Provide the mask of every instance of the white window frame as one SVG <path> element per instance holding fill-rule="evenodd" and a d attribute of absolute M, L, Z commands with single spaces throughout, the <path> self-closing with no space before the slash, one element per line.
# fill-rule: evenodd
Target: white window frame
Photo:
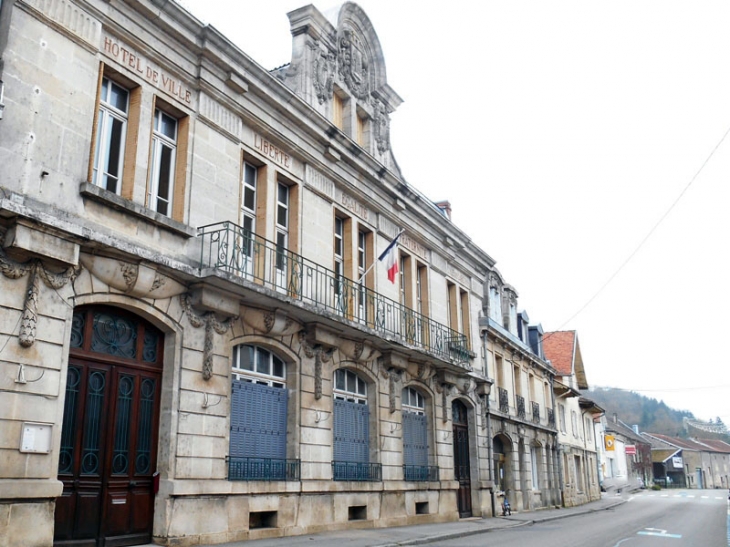
<path fill-rule="evenodd" d="M 150 157 L 150 174 L 148 200 L 148 208 L 168 217 L 172 217 L 173 198 L 174 194 L 176 159 L 179 124 L 177 119 L 160 109 L 156 107 L 153 122 L 152 146 Z M 160 130 L 161 122 L 166 119 L 174 123 L 174 137 L 164 133 Z M 165 192 L 162 182 L 164 164 L 167 164 L 167 191 Z M 165 162 L 163 157 L 165 150 L 169 150 L 169 156 Z"/>
<path fill-rule="evenodd" d="M 335 399 L 343 400 L 354 403 L 368 405 L 367 392 L 367 382 L 360 376 L 356 373 L 348 369 L 336 369 L 334 374 L 333 391 L 333 395 Z"/>
<path fill-rule="evenodd" d="M 232 374 L 235 379 L 282 389 L 286 387 L 286 363 L 272 351 L 267 348 L 250 344 L 241 344 L 234 347 L 232 370 Z M 245 358 L 244 349 L 253 352 L 253 358 L 250 369 L 245 367 Z M 264 358 L 264 352 L 269 354 L 266 358 L 267 362 L 261 362 Z M 281 373 L 276 373 L 277 363 L 281 368 Z"/>
<path fill-rule="evenodd" d="M 92 172 L 92 183 L 116 194 L 121 195 L 124 160 L 130 100 L 130 90 L 120 85 L 107 77 L 103 77 L 99 106 L 96 141 L 94 153 L 95 154 Z M 112 133 L 114 120 L 121 123 L 121 129 L 118 138 L 118 175 L 111 175 L 107 172 L 113 138 Z M 120 110 L 109 101 L 112 91 L 115 87 L 127 93 L 124 110 Z M 109 179 L 110 175 L 115 181 L 115 187 L 110 190 Z"/>
<path fill-rule="evenodd" d="M 287 261 L 289 238 L 289 222 L 290 190 L 289 186 L 279 181 L 277 185 L 276 201 L 277 200 L 275 221 L 276 227 L 275 231 L 276 257 L 275 265 L 276 275 L 276 285 L 277 289 L 286 291 L 287 287 Z"/>

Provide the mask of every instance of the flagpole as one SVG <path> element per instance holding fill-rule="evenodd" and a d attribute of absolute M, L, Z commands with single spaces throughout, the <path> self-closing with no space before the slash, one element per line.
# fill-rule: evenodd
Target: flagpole
<path fill-rule="evenodd" d="M 363 280 L 366 276 L 373 268 L 376 264 L 378 260 L 376 258 L 364 273 L 357 282 L 358 285 L 362 283 Z M 399 233 L 394 237 L 394 241 L 395 240 L 401 235 L 405 232 L 405 229 L 401 229 Z"/>

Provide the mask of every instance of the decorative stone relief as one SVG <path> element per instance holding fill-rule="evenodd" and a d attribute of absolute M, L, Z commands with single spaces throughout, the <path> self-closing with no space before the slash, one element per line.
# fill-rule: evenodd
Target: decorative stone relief
<path fill-rule="evenodd" d="M 369 61 L 362 42 L 359 36 L 352 29 L 343 29 L 342 33 L 338 41 L 339 49 L 338 67 L 340 76 L 354 96 L 363 101 L 366 101 L 370 92 L 370 70 Z"/>
<path fill-rule="evenodd" d="M 243 312 L 242 319 L 246 325 L 264 334 L 275 336 L 291 335 L 301 330 L 301 325 L 286 314 L 277 309 L 273 310 L 264 310 L 253 308 L 246 308 Z"/>
<path fill-rule="evenodd" d="M 396 410 L 396 402 L 397 384 L 402 378 L 403 371 L 400 369 L 394 368 L 382 369 L 383 376 L 389 380 L 389 410 L 392 415 Z"/>
<path fill-rule="evenodd" d="M 186 291 L 186 287 L 178 282 L 162 274 L 152 267 L 144 264 L 136 264 L 110 258 L 81 253 L 79 260 L 84 267 L 95 277 L 110 286 L 132 296 L 143 298 L 163 299 L 173 297 Z"/>
<path fill-rule="evenodd" d="M 381 102 L 376 100 L 374 103 L 374 110 L 373 129 L 374 137 L 379 153 L 386 153 L 390 148 L 390 121 L 388 113 L 384 106 Z"/>
<path fill-rule="evenodd" d="M 377 358 L 382 354 L 367 341 L 359 342 L 343 339 L 339 346 L 340 351 L 344 354 L 347 359 L 358 362 L 364 362 L 371 361 Z"/>
<path fill-rule="evenodd" d="M 212 377 L 213 363 L 213 332 L 223 335 L 228 329 L 235 318 L 232 317 L 220 322 L 215 316 L 214 312 L 208 312 L 199 316 L 194 310 L 191 305 L 187 294 L 181 294 L 180 299 L 181 305 L 191 325 L 195 328 L 205 327 L 205 338 L 204 342 L 202 374 L 204 380 L 208 381 Z"/>
<path fill-rule="evenodd" d="M 300 334 L 300 345 L 305 355 L 310 359 L 314 358 L 315 362 L 314 379 L 314 391 L 315 399 L 319 400 L 322 396 L 322 364 L 329 362 L 333 353 L 335 348 L 328 348 L 320 344 L 311 344 L 307 339 L 303 330 Z"/>
<path fill-rule="evenodd" d="M 335 53 L 330 51 L 326 51 L 322 48 L 319 40 L 315 40 L 311 46 L 313 53 L 313 84 L 318 101 L 321 104 L 332 99 L 334 88 L 334 82 L 337 63 Z"/>
<path fill-rule="evenodd" d="M 19 333 L 19 344 L 26 348 L 30 347 L 35 343 L 37 327 L 37 310 L 41 279 L 47 287 L 58 290 L 76 278 L 80 271 L 80 266 L 70 267 L 60 273 L 49 272 L 42 263 L 40 259 L 32 259 L 24 263 L 19 263 L 9 258 L 0 246 L 0 270 L 6 278 L 13 279 L 18 279 L 29 273 L 29 280 L 25 298 Z M 1 232 L 0 237 L 5 235 Z"/>

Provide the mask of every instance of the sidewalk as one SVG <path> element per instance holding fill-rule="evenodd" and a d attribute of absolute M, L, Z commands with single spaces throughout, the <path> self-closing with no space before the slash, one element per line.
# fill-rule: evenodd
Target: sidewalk
<path fill-rule="evenodd" d="M 283 545 L 290 547 L 340 547 L 344 545 L 348 547 L 395 547 L 419 545 L 439 540 L 448 540 L 497 530 L 570 517 L 608 509 L 625 503 L 626 497 L 620 495 L 603 493 L 601 499 L 578 507 L 540 510 L 531 512 L 517 513 L 507 517 L 471 518 L 447 523 L 418 525 L 388 528 L 351 529 L 315 534 L 238 542 L 222 544 L 217 547 L 279 547 Z"/>

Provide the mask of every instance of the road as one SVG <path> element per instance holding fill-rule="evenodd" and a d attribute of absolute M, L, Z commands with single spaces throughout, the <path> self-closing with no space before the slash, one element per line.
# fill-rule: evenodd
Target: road
<path fill-rule="evenodd" d="M 464 547 L 492 545 L 503 547 L 718 547 L 728 547 L 728 506 L 727 493 L 722 490 L 665 490 L 656 492 L 648 490 L 632 495 L 628 502 L 610 510 L 509 529 L 492 531 L 486 534 L 430 543 L 442 547 Z M 539 512 L 534 516 L 539 519 Z"/>

